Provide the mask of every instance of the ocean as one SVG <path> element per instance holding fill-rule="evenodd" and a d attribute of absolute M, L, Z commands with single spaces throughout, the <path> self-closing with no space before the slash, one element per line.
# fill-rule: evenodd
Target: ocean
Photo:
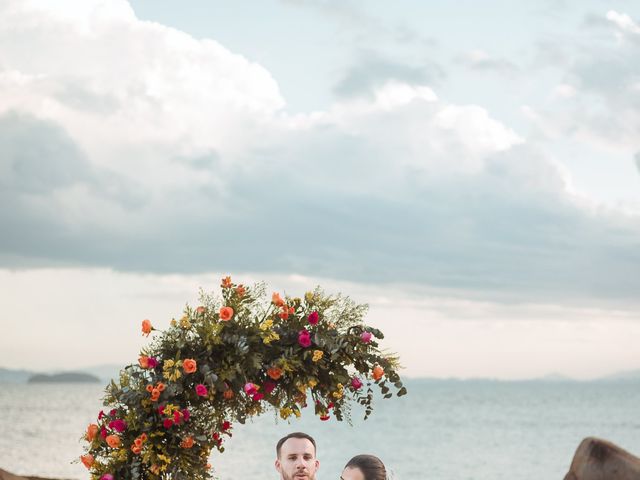
<path fill-rule="evenodd" d="M 407 380 L 408 396 L 386 400 L 378 397 L 373 415 L 364 422 L 360 411 L 354 409 L 352 425 L 331 421 L 321 422 L 311 414 L 288 423 L 267 413 L 244 426 L 235 424 L 232 438 L 226 441 L 227 452 L 211 456 L 216 474 L 221 480 L 248 478 L 278 479 L 273 466 L 276 440 L 292 431 L 305 431 L 316 438 L 321 466 L 317 480 L 336 480 L 348 458 L 359 453 L 374 453 L 383 460 L 395 479 L 460 480 L 519 480 L 562 479 L 567 471 L 576 448 L 584 437 L 595 436 L 609 440 L 640 456 L 640 382 L 515 382 Z M 82 453 L 80 437 L 101 408 L 102 384 L 1 384 L 0 389 L 0 467 L 13 473 L 72 479 L 88 479 L 87 471 L 80 463 L 70 463 Z"/>

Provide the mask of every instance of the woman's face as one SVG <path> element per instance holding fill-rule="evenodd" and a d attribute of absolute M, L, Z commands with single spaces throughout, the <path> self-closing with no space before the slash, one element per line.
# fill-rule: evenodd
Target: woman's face
<path fill-rule="evenodd" d="M 356 467 L 352 468 L 353 467 L 348 467 L 343 470 L 340 479 L 343 480 L 365 480 L 364 475 L 360 469 Z"/>

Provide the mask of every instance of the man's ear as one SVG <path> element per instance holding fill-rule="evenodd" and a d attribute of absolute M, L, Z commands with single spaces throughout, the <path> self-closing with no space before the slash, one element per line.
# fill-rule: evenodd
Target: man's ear
<path fill-rule="evenodd" d="M 276 459 L 275 462 L 275 467 L 278 472 L 282 471 L 281 470 L 281 463 L 279 459 Z"/>
<path fill-rule="evenodd" d="M 317 471 L 320 467 L 320 463 L 319 460 L 316 459 L 315 462 L 316 469 Z"/>

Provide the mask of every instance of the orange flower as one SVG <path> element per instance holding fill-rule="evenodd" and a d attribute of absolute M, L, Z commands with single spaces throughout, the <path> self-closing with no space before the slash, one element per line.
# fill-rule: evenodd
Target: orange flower
<path fill-rule="evenodd" d="M 232 286 L 231 277 L 229 276 L 227 276 L 222 279 L 221 286 L 223 288 L 229 288 Z"/>
<path fill-rule="evenodd" d="M 141 448 L 135 444 L 131 446 L 131 451 L 135 454 L 137 455 L 141 453 Z"/>
<path fill-rule="evenodd" d="M 81 461 L 86 468 L 90 469 L 94 462 L 94 458 L 93 455 L 89 454 L 85 454 L 80 457 Z"/>
<path fill-rule="evenodd" d="M 144 443 L 146 441 L 148 437 L 147 437 L 146 433 L 142 433 L 139 437 Z"/>
<path fill-rule="evenodd" d="M 190 436 L 183 439 L 180 445 L 183 448 L 188 449 L 193 447 L 194 443 L 194 441 L 192 437 Z"/>
<path fill-rule="evenodd" d="M 151 400 L 154 402 L 158 401 L 158 400 L 160 396 L 160 391 L 157 389 L 153 389 L 151 393 Z"/>
<path fill-rule="evenodd" d="M 186 374 L 190 374 L 195 372 L 197 369 L 197 364 L 195 360 L 193 359 L 185 359 L 183 362 L 183 369 Z"/>
<path fill-rule="evenodd" d="M 237 294 L 239 297 L 243 297 L 244 296 L 246 292 L 246 288 L 242 285 L 238 285 L 235 290 Z"/>
<path fill-rule="evenodd" d="M 271 368 L 267 369 L 267 373 L 270 378 L 274 380 L 278 380 L 282 375 L 283 371 L 278 367 L 269 367 Z"/>
<path fill-rule="evenodd" d="M 231 307 L 225 306 L 220 309 L 219 315 L 221 320 L 224 321 L 229 321 L 232 317 L 234 313 L 233 309 Z"/>
<path fill-rule="evenodd" d="M 272 295 L 272 303 L 279 307 L 285 306 L 284 305 L 285 303 L 278 293 L 274 292 Z"/>
<path fill-rule="evenodd" d="M 383 377 L 384 373 L 384 371 L 382 367 L 378 365 L 377 365 L 373 368 L 372 373 L 372 375 L 374 379 L 374 380 L 378 381 L 379 380 Z"/>
<path fill-rule="evenodd" d="M 152 392 L 154 388 L 152 384 L 148 384 L 146 387 L 146 391 L 150 393 Z"/>
<path fill-rule="evenodd" d="M 106 439 L 107 444 L 112 448 L 116 448 L 120 447 L 121 443 L 120 437 L 116 435 L 107 435 Z"/>
<path fill-rule="evenodd" d="M 165 386 L 162 382 L 158 382 L 156 387 L 159 392 L 160 392 L 164 391 L 166 387 Z"/>
<path fill-rule="evenodd" d="M 143 335 L 144 335 L 148 336 L 151 332 L 153 329 L 153 327 L 150 321 L 151 320 L 146 319 L 142 321 L 142 329 Z"/>
<path fill-rule="evenodd" d="M 289 315 L 294 313 L 295 309 L 292 307 L 288 307 L 284 304 L 281 308 L 282 311 L 279 313 L 279 317 L 284 320 L 288 319 Z"/>
<path fill-rule="evenodd" d="M 149 367 L 149 362 L 148 364 L 149 357 L 145 355 L 141 355 L 138 360 L 140 367 L 145 369 Z"/>
<path fill-rule="evenodd" d="M 229 389 L 227 390 L 225 390 L 223 394 L 223 397 L 228 400 L 232 399 L 234 397 L 234 393 L 233 390 Z"/>
<path fill-rule="evenodd" d="M 140 448 L 141 448 L 144 442 L 143 441 L 140 437 L 139 437 L 134 440 L 134 446 Z"/>
<path fill-rule="evenodd" d="M 87 427 L 87 431 L 86 436 L 87 441 L 92 442 L 93 440 L 96 436 L 99 430 L 99 426 L 95 424 L 91 424 Z"/>

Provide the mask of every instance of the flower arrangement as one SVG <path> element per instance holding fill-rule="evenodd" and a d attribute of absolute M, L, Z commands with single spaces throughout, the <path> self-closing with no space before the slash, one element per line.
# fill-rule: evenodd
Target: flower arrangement
<path fill-rule="evenodd" d="M 141 352 L 137 363 L 123 368 L 118 382 L 112 381 L 107 388 L 104 404 L 109 410 L 100 412 L 96 422 L 89 425 L 84 437 L 89 446 L 80 460 L 89 469 L 92 480 L 183 479 L 197 480 L 211 478 L 209 456 L 213 449 L 224 452 L 224 436 L 232 436 L 232 422 L 244 423 L 246 419 L 270 409 L 283 419 L 297 417 L 310 405 L 320 420 L 350 420 L 351 403 L 363 405 L 365 420 L 373 410 L 373 387 L 377 386 L 385 398 L 390 398 L 392 386 L 400 397 L 407 392 L 397 372 L 398 357 L 380 352 L 378 341 L 384 337 L 380 331 L 362 324 L 367 305 L 357 305 L 346 296 L 327 296 L 318 288 L 300 298 L 282 297 L 275 292 L 267 302 L 264 285 L 249 287 L 236 284 L 228 276 L 221 281 L 222 297 L 201 293 L 201 305 L 194 309 L 187 306 L 183 315 Z M 143 336 L 157 330 L 148 319 L 142 322 Z"/>

